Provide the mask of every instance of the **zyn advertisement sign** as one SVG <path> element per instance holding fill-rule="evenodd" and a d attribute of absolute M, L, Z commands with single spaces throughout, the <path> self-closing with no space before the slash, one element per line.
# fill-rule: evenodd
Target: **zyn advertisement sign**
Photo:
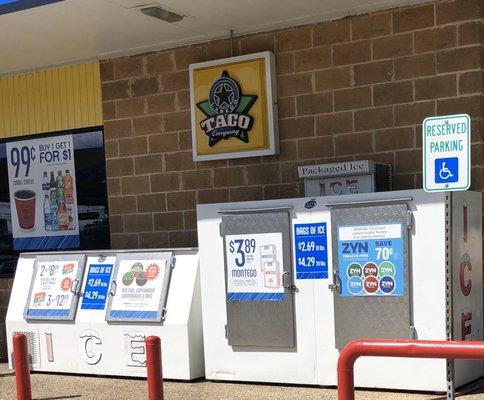
<path fill-rule="evenodd" d="M 73 140 L 72 135 L 64 135 L 6 143 L 13 238 L 15 250 L 63 249 L 71 249 L 79 246 L 79 234 Z"/>

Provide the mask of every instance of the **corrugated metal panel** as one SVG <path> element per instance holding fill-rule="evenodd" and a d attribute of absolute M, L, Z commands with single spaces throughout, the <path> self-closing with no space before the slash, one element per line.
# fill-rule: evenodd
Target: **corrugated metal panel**
<path fill-rule="evenodd" d="M 18 136 L 73 129 L 102 125 L 102 114 L 100 72 L 99 61 L 42 71 L 22 75 L 0 78 L 0 139 Z"/>

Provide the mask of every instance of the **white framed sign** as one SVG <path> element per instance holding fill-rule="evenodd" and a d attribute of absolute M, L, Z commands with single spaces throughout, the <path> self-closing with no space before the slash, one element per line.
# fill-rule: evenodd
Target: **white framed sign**
<path fill-rule="evenodd" d="M 24 312 L 24 319 L 29 320 L 74 320 L 76 310 L 79 297 L 79 290 L 83 274 L 85 261 L 85 256 L 81 254 L 75 255 L 53 255 L 37 256 L 35 261 L 28 300 Z"/>
<path fill-rule="evenodd" d="M 283 262 L 282 233 L 259 233 L 255 234 L 225 235 L 225 254 L 227 262 L 227 297 L 229 301 L 283 301 L 285 298 L 283 282 Z"/>
<path fill-rule="evenodd" d="M 174 265 L 174 258 L 171 252 L 161 252 L 157 253 L 121 254 L 117 256 L 109 297 L 105 321 L 136 321 L 159 322 L 164 319 L 166 308 L 165 308 L 171 271 Z"/>
<path fill-rule="evenodd" d="M 425 118 L 422 126 L 423 144 L 423 178 L 424 188 L 426 192 L 447 191 L 455 191 L 466 190 L 470 187 L 471 179 L 471 120 L 469 115 L 464 114 Z"/>

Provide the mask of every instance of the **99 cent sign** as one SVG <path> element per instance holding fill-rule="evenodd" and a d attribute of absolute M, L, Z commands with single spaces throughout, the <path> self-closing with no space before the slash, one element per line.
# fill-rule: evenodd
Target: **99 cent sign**
<path fill-rule="evenodd" d="M 64 249 L 71 249 L 79 246 L 79 232 L 77 208 L 76 182 L 73 139 L 72 135 L 65 135 L 11 142 L 6 144 L 13 238 L 15 250 Z"/>

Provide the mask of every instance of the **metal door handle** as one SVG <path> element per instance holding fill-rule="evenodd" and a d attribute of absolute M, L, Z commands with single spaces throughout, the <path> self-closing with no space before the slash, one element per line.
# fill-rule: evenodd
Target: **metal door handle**
<path fill-rule="evenodd" d="M 79 294 L 78 293 L 77 288 L 78 290 L 79 281 L 78 279 L 74 279 L 72 284 L 71 289 L 70 291 L 75 295 Z"/>
<path fill-rule="evenodd" d="M 116 292 L 117 286 L 117 285 L 116 281 L 113 280 L 111 285 L 111 289 L 109 293 L 109 295 L 113 296 L 114 297 Z"/>
<path fill-rule="evenodd" d="M 285 271 L 282 275 L 282 284 L 285 289 L 291 290 L 295 290 L 297 288 L 292 284 L 291 280 L 291 276 L 289 271 Z M 286 277 L 289 279 L 287 285 L 286 282 Z"/>
<path fill-rule="evenodd" d="M 341 288 L 339 275 L 337 271 L 335 270 L 333 270 L 333 284 L 329 284 L 328 287 L 329 289 L 335 293 L 341 293 Z"/>

